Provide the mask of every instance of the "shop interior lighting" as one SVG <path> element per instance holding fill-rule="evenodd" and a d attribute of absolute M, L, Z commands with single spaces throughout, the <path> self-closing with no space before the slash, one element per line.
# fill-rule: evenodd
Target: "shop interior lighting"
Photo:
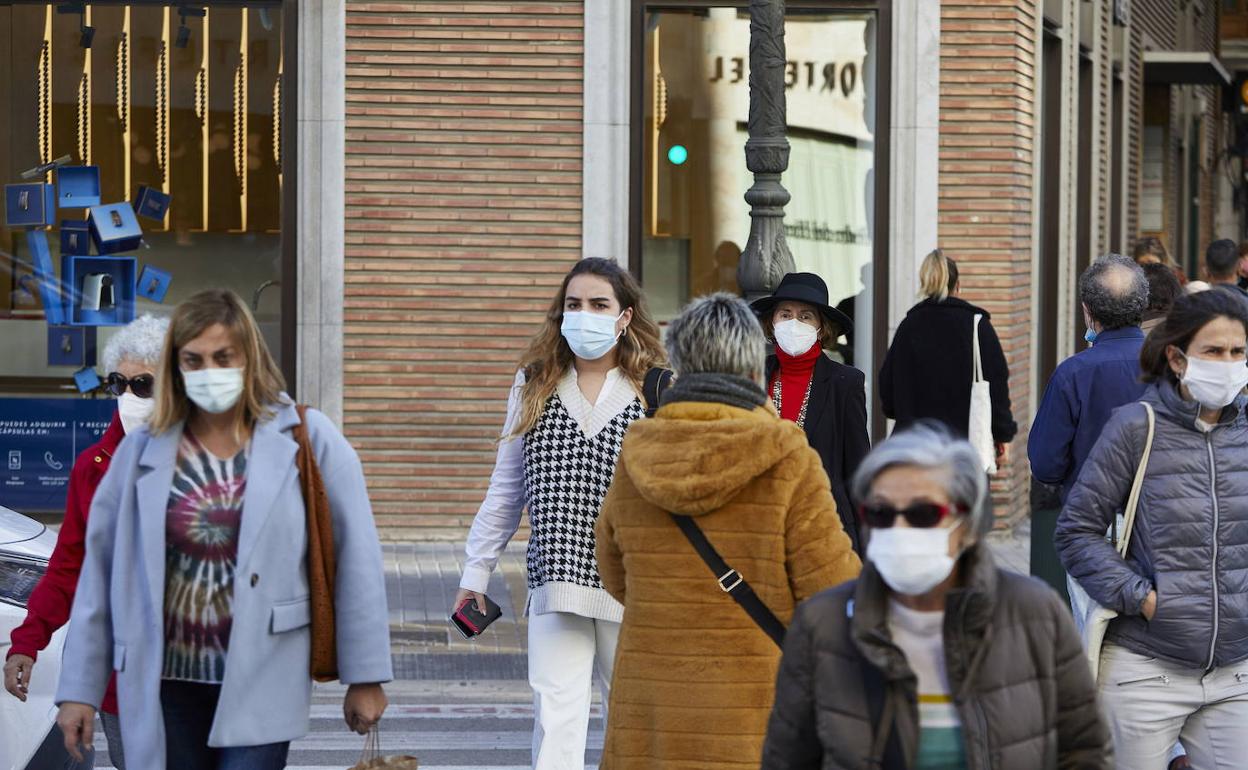
<path fill-rule="evenodd" d="M 175 47 L 180 48 L 186 48 L 190 42 L 191 31 L 186 22 L 187 17 L 204 18 L 206 15 L 206 10 L 201 7 L 187 6 L 179 5 L 177 9 L 179 17 L 179 25 L 174 43 Z"/>
<path fill-rule="evenodd" d="M 87 49 L 91 49 L 95 32 L 95 28 L 86 24 L 86 3 L 82 2 L 71 2 L 69 3 L 63 3 L 57 6 L 57 12 L 60 14 L 78 14 L 80 17 L 80 47 Z"/>

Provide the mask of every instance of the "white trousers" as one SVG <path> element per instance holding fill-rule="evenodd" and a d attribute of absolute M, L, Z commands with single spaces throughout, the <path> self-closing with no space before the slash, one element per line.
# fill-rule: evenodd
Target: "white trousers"
<path fill-rule="evenodd" d="M 1211 670 L 1190 668 L 1133 653 L 1117 645 L 1106 643 L 1102 650 L 1098 686 L 1103 707 L 1114 739 L 1115 765 L 1118 770 L 1165 770 L 1180 738 L 1193 767 L 1202 770 L 1242 770 L 1248 763 L 1248 661 Z"/>
<path fill-rule="evenodd" d="M 528 635 L 529 681 L 534 693 L 535 721 L 532 750 L 534 770 L 584 770 L 586 744 L 592 697 L 592 683 L 596 677 L 600 687 L 605 722 L 607 705 L 620 624 L 562 612 L 554 612 L 529 616 Z"/>

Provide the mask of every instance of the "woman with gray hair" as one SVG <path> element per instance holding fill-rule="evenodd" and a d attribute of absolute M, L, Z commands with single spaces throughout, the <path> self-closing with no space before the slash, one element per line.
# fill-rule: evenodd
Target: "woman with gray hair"
<path fill-rule="evenodd" d="M 781 635 L 798 601 L 855 576 L 861 566 L 840 523 L 821 460 L 797 424 L 780 419 L 762 387 L 767 346 L 759 322 L 744 301 L 725 293 L 694 300 L 669 326 L 666 349 L 677 376 L 653 419 L 632 423 L 624 439 L 619 464 L 596 527 L 597 559 L 603 585 L 625 607 L 615 663 L 602 768 L 704 767 L 757 768 L 780 651 L 770 634 Z M 743 592 L 771 615 L 768 632 L 756 621 Z M 704 547 L 712 549 L 722 566 L 712 567 Z"/>
<path fill-rule="evenodd" d="M 1070 613 L 1055 593 L 1037 580 L 997 568 L 982 540 L 991 523 L 989 490 L 976 449 L 935 423 L 921 422 L 880 445 L 861 465 L 852 484 L 868 539 L 866 567 L 858 580 L 821 594 L 799 607 L 786 640 L 762 765 L 767 770 L 810 767 L 897 770 L 915 768 L 1019 770 L 1110 767 L 1109 731 L 1097 708 L 1095 688 Z"/>
<path fill-rule="evenodd" d="M 47 571 L 30 595 L 27 618 L 11 635 L 12 642 L 4 668 L 6 690 L 24 702 L 38 653 L 47 647 L 53 635 L 68 621 L 83 561 L 87 517 L 95 492 L 123 438 L 145 424 L 153 411 L 155 373 L 159 367 L 168 320 L 145 314 L 121 329 L 106 344 L 103 354 L 107 391 L 118 398 L 118 408 L 111 423 L 99 442 L 81 454 L 72 468 L 67 494 L 66 512 Z M 101 712 L 112 763 L 119 770 L 125 769 L 118 718 L 115 681 L 110 681 Z M 49 740 L 59 744 L 61 739 L 55 735 Z"/>

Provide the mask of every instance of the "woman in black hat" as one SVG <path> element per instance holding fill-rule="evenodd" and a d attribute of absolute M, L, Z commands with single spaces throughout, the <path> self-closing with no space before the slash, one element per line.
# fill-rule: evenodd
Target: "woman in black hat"
<path fill-rule="evenodd" d="M 843 313 L 829 305 L 826 283 L 813 273 L 790 273 L 784 277 L 774 295 L 752 303 L 769 340 L 775 343 L 775 351 L 767 358 L 766 371 L 768 393 L 781 416 L 803 427 L 811 446 L 818 452 L 829 479 L 840 518 L 856 552 L 862 554 L 856 516 L 848 494 L 848 481 L 870 449 L 866 418 L 865 376 L 859 370 L 833 361 L 824 351 L 833 348 L 841 334 L 853 335 L 853 322 Z"/>
<path fill-rule="evenodd" d="M 924 418 L 940 420 L 961 438 L 968 435 L 974 363 L 973 356 L 974 320 L 977 315 L 982 316 L 978 331 L 983 379 L 988 380 L 991 399 L 991 430 L 999 465 L 1008 460 L 1008 446 L 1017 433 L 1017 425 L 1012 417 L 1008 381 L 1008 366 L 988 312 L 959 298 L 959 275 L 956 263 L 937 249 L 925 258 L 920 270 L 921 289 L 924 299 L 912 308 L 898 328 L 879 375 L 879 391 L 884 414 L 895 421 L 898 431 Z"/>

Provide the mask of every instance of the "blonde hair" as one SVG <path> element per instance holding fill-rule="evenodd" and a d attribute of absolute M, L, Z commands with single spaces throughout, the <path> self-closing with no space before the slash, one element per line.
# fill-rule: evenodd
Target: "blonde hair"
<path fill-rule="evenodd" d="M 921 297 L 943 302 L 952 292 L 957 285 L 959 278 L 958 270 L 955 262 L 951 259 L 945 257 L 941 249 L 937 248 L 928 254 L 923 261 L 920 270 Z"/>
<path fill-rule="evenodd" d="M 592 275 L 606 280 L 611 286 L 622 311 L 633 309 L 633 318 L 618 342 L 618 365 L 637 391 L 641 392 L 646 374 L 653 367 L 666 366 L 667 358 L 662 345 L 658 326 L 649 315 L 640 285 L 630 273 L 612 260 L 599 258 L 587 258 L 576 263 L 563 280 L 560 288 L 548 309 L 544 321 L 521 358 L 520 367 L 526 376 L 520 398 L 520 416 L 508 439 L 522 436 L 536 425 L 559 382 L 573 364 L 574 357 L 561 331 L 567 287 L 571 280 L 578 275 Z"/>
<path fill-rule="evenodd" d="M 231 291 L 222 289 L 211 289 L 197 293 L 178 306 L 173 315 L 165 338 L 161 364 L 157 371 L 156 406 L 149 428 L 152 434 L 159 434 L 184 423 L 191 416 L 194 406 L 187 396 L 179 362 L 181 349 L 213 326 L 219 324 L 225 327 L 244 355 L 244 388 L 240 399 L 241 409 L 236 410 L 235 437 L 241 441 L 249 434 L 257 421 L 272 418 L 274 405 L 282 402 L 285 385 L 284 377 L 272 357 L 250 310 L 238 295 Z"/>

